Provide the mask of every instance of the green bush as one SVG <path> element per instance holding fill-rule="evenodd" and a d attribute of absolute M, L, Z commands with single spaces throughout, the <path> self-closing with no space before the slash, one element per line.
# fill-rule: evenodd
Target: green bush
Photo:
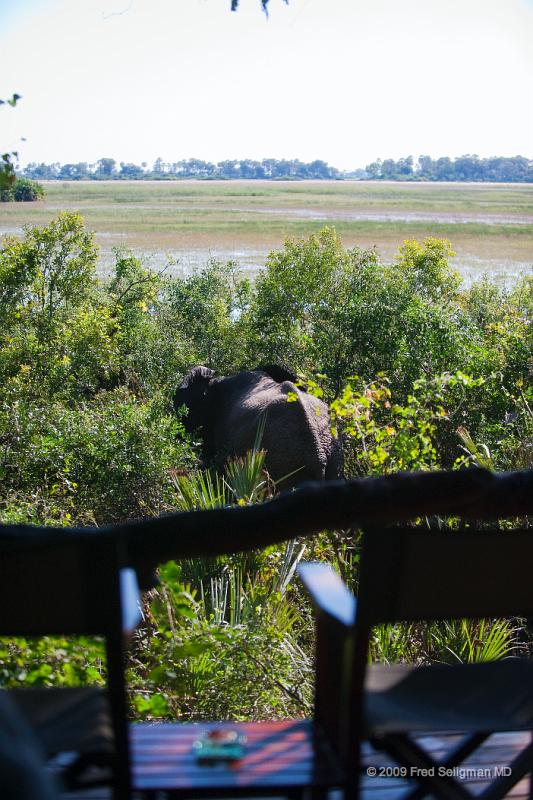
<path fill-rule="evenodd" d="M 266 270 L 259 275 L 249 318 L 252 361 L 260 358 L 287 363 L 297 370 L 309 374 L 320 372 L 325 376 L 327 393 L 337 396 L 348 377 L 355 374 L 370 382 L 378 373 L 385 373 L 405 399 L 414 381 L 421 377 L 465 368 L 471 322 L 456 304 L 458 277 L 447 265 L 452 250 L 447 242 L 429 238 L 424 245 L 408 241 L 400 251 L 397 261 L 389 266 L 380 264 L 375 250 L 344 249 L 334 230 L 326 227 L 318 236 L 312 236 L 307 240 L 287 241 L 284 250 L 270 255 Z"/>
<path fill-rule="evenodd" d="M 248 332 L 245 325 L 245 315 L 251 302 L 252 292 L 249 280 L 239 275 L 234 263 L 223 264 L 215 260 L 211 260 L 204 269 L 188 277 L 171 279 L 166 286 L 167 321 L 174 328 L 177 338 L 188 342 L 193 363 L 214 365 L 220 374 L 237 370 L 244 365 L 243 360 L 246 353 Z"/>
<path fill-rule="evenodd" d="M 36 181 L 26 178 L 16 178 L 13 183 L 0 189 L 0 202 L 11 202 L 15 201 L 22 202 L 34 201 L 43 199 L 45 194 L 43 186 Z"/>
<path fill-rule="evenodd" d="M 158 514 L 169 509 L 173 492 L 172 475 L 174 470 L 189 468 L 195 461 L 182 435 L 182 427 L 173 414 L 168 413 L 164 399 L 159 396 L 140 404 L 125 388 L 108 392 L 101 392 L 92 400 L 80 403 L 74 409 L 60 402 L 43 404 L 28 401 L 24 394 L 5 397 L 0 408 L 0 441 L 4 442 L 0 460 L 1 493 L 0 498 L 0 516 L 8 521 L 19 508 L 21 516 L 32 522 L 96 523 L 101 524 L 129 517 Z"/>

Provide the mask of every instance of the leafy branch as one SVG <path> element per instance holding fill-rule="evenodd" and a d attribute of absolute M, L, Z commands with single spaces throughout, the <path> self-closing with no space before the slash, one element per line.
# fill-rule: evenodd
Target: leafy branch
<path fill-rule="evenodd" d="M 261 5 L 263 10 L 268 17 L 268 6 L 269 0 L 261 0 Z M 231 0 L 231 11 L 237 11 L 238 9 L 239 4 L 239 0 Z M 288 0 L 284 0 L 284 1 L 288 6 Z"/>
<path fill-rule="evenodd" d="M 18 153 L 14 151 L 2 153 L 0 157 L 1 161 L 0 166 L 0 190 L 10 187 L 15 181 L 15 169 L 13 159 L 18 158 Z M 0 99 L 0 105 L 8 105 L 14 108 L 21 96 L 15 92 L 10 99 L 4 100 Z"/>

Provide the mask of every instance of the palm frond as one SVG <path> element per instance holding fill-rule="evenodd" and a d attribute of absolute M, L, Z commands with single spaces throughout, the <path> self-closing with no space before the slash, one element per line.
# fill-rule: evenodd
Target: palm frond
<path fill-rule="evenodd" d="M 231 501 L 225 481 L 218 473 L 207 470 L 199 470 L 187 475 L 174 475 L 172 480 L 177 491 L 176 506 L 179 511 L 195 510 L 200 509 L 204 510 L 222 507 L 229 505 Z"/>
<path fill-rule="evenodd" d="M 460 426 L 456 431 L 462 443 L 461 449 L 469 456 L 470 461 L 477 466 L 493 470 L 495 469 L 494 461 L 489 449 L 486 444 L 481 444 L 477 445 L 473 440 L 469 432 L 464 426 Z"/>
<path fill-rule="evenodd" d="M 253 449 L 241 457 L 235 457 L 228 462 L 225 469 L 225 483 L 239 504 L 245 504 L 263 501 L 268 491 L 268 479 L 265 470 L 265 462 L 266 452 L 261 448 L 266 422 L 266 415 L 261 415 L 256 432 Z"/>

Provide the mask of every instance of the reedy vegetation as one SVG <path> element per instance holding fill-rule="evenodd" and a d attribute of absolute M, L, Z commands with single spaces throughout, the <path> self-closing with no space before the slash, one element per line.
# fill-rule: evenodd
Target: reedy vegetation
<path fill-rule="evenodd" d="M 275 489 L 264 472 L 259 437 L 253 452 L 229 464 L 223 475 L 198 469 L 197 449 L 171 411 L 170 395 L 179 379 L 193 363 L 205 363 L 224 374 L 270 361 L 283 361 L 301 374 L 309 389 L 330 402 L 333 422 L 343 438 L 348 475 L 381 474 L 399 469 L 431 469 L 473 462 L 504 470 L 531 466 L 533 418 L 531 409 L 532 281 L 525 280 L 508 293 L 484 280 L 463 292 L 458 275 L 450 268 L 451 246 L 442 239 L 404 242 L 393 265 L 383 265 L 374 250 L 344 249 L 332 228 L 304 240 L 288 242 L 270 257 L 254 286 L 232 265 L 210 261 L 202 271 L 185 278 L 152 273 L 132 254 L 117 250 L 113 277 L 105 283 L 96 278 L 97 249 L 80 216 L 65 212 L 45 228 L 27 229 L 23 239 L 5 238 L 0 257 L 0 518 L 5 522 L 25 521 L 46 524 L 97 524 L 165 511 L 264 501 Z M 193 559 L 161 566 L 161 584 L 146 600 L 146 622 L 136 640 L 129 665 L 133 707 L 139 716 L 275 716 L 307 710 L 311 699 L 311 611 L 292 575 L 302 555 L 332 560 L 356 590 L 359 552 L 357 532 L 324 533 L 312 541 L 206 561 Z M 382 659 L 472 660 L 502 656 L 518 645 L 515 622 L 462 623 L 378 629 L 373 652 Z M 36 643 L 20 640 L 0 644 L 1 683 L 75 683 L 85 679 L 101 681 L 102 656 L 98 643 L 87 639 L 74 644 L 46 639 Z"/>

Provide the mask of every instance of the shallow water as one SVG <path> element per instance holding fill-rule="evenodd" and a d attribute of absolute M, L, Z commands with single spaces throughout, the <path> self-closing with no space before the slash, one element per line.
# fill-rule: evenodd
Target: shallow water
<path fill-rule="evenodd" d="M 248 249 L 235 250 L 211 248 L 207 249 L 203 248 L 180 250 L 169 250 L 164 252 L 143 250 L 139 248 L 132 248 L 135 254 L 143 259 L 144 263 L 155 271 L 165 270 L 167 275 L 189 275 L 203 268 L 212 259 L 224 262 L 232 261 L 236 263 L 241 270 L 253 276 L 257 274 L 264 266 L 268 255 L 268 250 Z M 99 272 L 103 275 L 110 274 L 114 260 L 114 255 L 112 249 L 106 247 L 104 243 L 100 241 L 100 247 Z"/>
<path fill-rule="evenodd" d="M 320 220 L 333 219 L 352 221 L 396 222 L 430 222 L 444 224 L 463 224 L 474 223 L 490 225 L 529 225 L 533 224 L 533 216 L 519 216 L 515 215 L 442 212 L 418 212 L 414 211 L 396 212 L 388 212 L 380 211 L 373 212 L 343 209 L 337 210 L 301 208 L 252 208 L 248 207 L 240 209 L 234 206 L 232 210 L 254 213 L 268 214 L 278 216 L 303 218 Z M 196 208 L 204 210 L 212 210 L 213 207 L 205 207 L 196 206 Z"/>
<path fill-rule="evenodd" d="M 253 277 L 264 267 L 269 253 L 269 249 L 240 248 L 241 250 L 212 248 L 189 248 L 185 250 L 170 250 L 165 252 L 134 249 L 135 253 L 142 258 L 155 271 L 163 270 L 170 264 L 165 271 L 167 275 L 188 275 L 204 267 L 211 258 L 224 262 L 235 261 L 241 270 Z M 484 258 L 467 254 L 454 258 L 451 264 L 462 276 L 466 287 L 487 274 L 493 282 L 511 287 L 524 275 L 533 274 L 533 253 L 531 262 Z M 101 239 L 100 273 L 108 276 L 114 262 L 113 252 Z M 390 263 L 393 259 L 393 253 L 382 252 L 383 262 Z"/>
<path fill-rule="evenodd" d="M 341 209 L 282 207 L 254 207 L 249 205 L 243 206 L 232 204 L 230 208 L 224 208 L 219 205 L 203 204 L 186 205 L 158 203 L 135 203 L 131 206 L 136 210 L 168 210 L 186 213 L 205 211 L 228 211 L 246 214 L 261 214 L 279 217 L 302 218 L 316 220 L 325 220 L 334 219 L 350 221 L 399 222 L 430 222 L 444 224 L 463 224 L 474 223 L 490 225 L 533 225 L 533 216 L 496 214 L 441 212 L 428 212 L 406 211 L 402 212 L 368 211 Z M 116 210 L 117 203 L 91 203 L 87 206 L 92 210 Z M 65 205 L 56 205 L 48 203 L 47 208 L 54 211 L 62 211 Z"/>
<path fill-rule="evenodd" d="M 254 277 L 265 265 L 270 249 L 264 248 L 241 247 L 240 249 L 208 248 L 197 248 L 175 249 L 165 251 L 144 249 L 133 246 L 132 251 L 155 271 L 165 270 L 168 275 L 188 275 L 204 267 L 211 258 L 224 262 L 235 261 L 240 269 Z M 531 261 L 522 261 L 510 259 L 497 259 L 458 253 L 451 263 L 454 268 L 459 271 L 467 287 L 485 275 L 489 276 L 492 281 L 509 287 L 515 284 L 523 275 L 533 275 L 533 252 Z M 100 246 L 99 273 L 103 276 L 109 275 L 115 259 L 112 248 L 118 244 L 127 244 L 127 234 L 99 232 L 95 237 Z M 24 232 L 21 227 L 0 225 L 0 235 L 20 235 Z M 383 261 L 391 263 L 394 254 L 383 248 L 382 253 Z M 386 219 L 413 219 L 414 214 L 407 217 L 399 215 L 387 215 Z M 364 219 L 377 219 L 377 215 L 366 215 Z M 420 219 L 429 219 L 430 215 L 419 215 Z"/>
<path fill-rule="evenodd" d="M 522 274 L 531 274 L 533 269 L 533 248 L 529 259 L 528 243 L 530 239 L 520 231 L 521 226 L 533 225 L 533 216 L 527 213 L 485 213 L 481 203 L 476 203 L 471 211 L 412 211 L 400 207 L 389 210 L 383 207 L 384 199 L 376 195 L 380 208 L 370 208 L 328 207 L 314 203 L 304 208 L 293 205 L 291 200 L 288 205 L 256 205 L 240 200 L 228 202 L 227 198 L 190 204 L 170 203 L 162 196 L 163 202 L 101 202 L 84 199 L 75 204 L 78 208 L 113 210 L 119 208 L 136 211 L 169 209 L 175 212 L 229 212 L 243 215 L 243 219 L 257 219 L 257 215 L 280 219 L 316 220 L 318 226 L 338 221 L 380 223 L 425 223 L 432 224 L 465 225 L 471 223 L 495 226 L 511 226 L 519 235 L 513 236 L 508 229 L 500 235 L 466 237 L 458 231 L 457 241 L 448 234 L 458 255 L 451 263 L 462 275 L 467 286 L 486 273 L 494 281 L 512 286 Z M 173 235 L 172 228 L 156 221 L 152 240 L 146 233 L 136 234 L 128 217 L 128 233 L 121 229 L 120 219 L 113 219 L 113 230 L 107 230 L 106 214 L 88 223 L 97 229 L 96 239 L 101 248 L 99 270 L 102 275 L 108 274 L 114 261 L 113 246 L 127 246 L 157 271 L 167 268 L 168 274 L 189 274 L 204 267 L 211 257 L 223 261 L 235 261 L 241 269 L 253 276 L 264 267 L 271 248 L 282 248 L 283 233 L 279 233 L 279 243 L 266 231 L 255 236 L 246 233 L 246 225 L 234 233 L 211 234 L 207 217 L 205 230 L 196 234 L 182 231 Z M 374 234 L 370 228 L 346 239 L 371 245 L 375 241 L 383 261 L 391 262 L 401 240 L 408 232 L 395 234 L 391 228 L 390 237 L 382 230 Z M 6 215 L 0 225 L 0 234 L 23 235 L 20 218 L 10 220 Z M 63 203 L 47 203 L 42 207 L 51 212 L 74 206 L 67 194 Z M 135 186 L 136 191 L 145 191 L 145 187 Z"/>

